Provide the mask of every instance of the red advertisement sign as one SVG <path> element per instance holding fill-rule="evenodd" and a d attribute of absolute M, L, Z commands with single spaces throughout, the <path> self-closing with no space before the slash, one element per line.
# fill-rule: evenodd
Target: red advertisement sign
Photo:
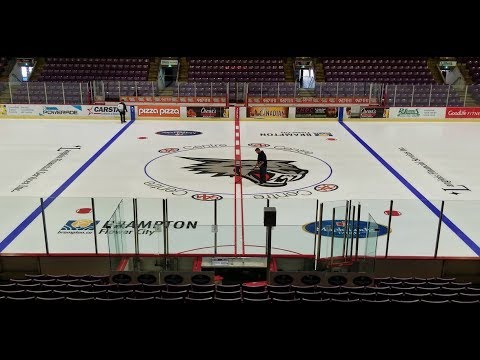
<path fill-rule="evenodd" d="M 138 102 L 143 103 L 143 102 L 150 103 L 209 103 L 222 104 L 226 103 L 226 97 L 188 97 L 182 96 L 178 97 L 168 96 L 121 96 L 120 99 L 125 102 L 130 103 L 134 103 Z"/>
<path fill-rule="evenodd" d="M 446 118 L 480 118 L 480 107 L 447 107 L 446 110 Z"/>
<path fill-rule="evenodd" d="M 248 103 L 253 104 L 259 103 L 260 104 L 374 104 L 368 97 L 340 97 L 336 98 L 334 97 L 320 98 L 316 97 L 278 98 L 268 98 L 252 97 L 248 97 Z"/>
<path fill-rule="evenodd" d="M 138 108 L 138 118 L 148 118 L 169 117 L 180 117 L 180 106 L 166 106 L 144 105 L 140 105 L 136 108 Z"/>

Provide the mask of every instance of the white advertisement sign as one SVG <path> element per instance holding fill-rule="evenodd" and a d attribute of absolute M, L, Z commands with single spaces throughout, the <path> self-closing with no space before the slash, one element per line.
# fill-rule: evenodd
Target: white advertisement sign
<path fill-rule="evenodd" d="M 47 118 L 54 117 L 65 117 L 102 118 L 119 118 L 118 110 L 116 105 L 49 105 L 9 104 L 0 105 L 0 117 L 24 117 L 43 117 Z M 129 119 L 130 114 L 128 110 L 125 117 Z"/>
<path fill-rule="evenodd" d="M 445 119 L 446 113 L 446 109 L 439 107 L 390 107 L 388 117 L 396 119 L 416 119 L 414 118 L 423 119 Z"/>

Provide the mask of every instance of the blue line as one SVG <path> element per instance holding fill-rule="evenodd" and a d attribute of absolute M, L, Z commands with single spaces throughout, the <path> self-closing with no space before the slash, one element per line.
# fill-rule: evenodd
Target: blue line
<path fill-rule="evenodd" d="M 417 190 L 402 176 L 390 165 L 376 152 L 352 130 L 342 121 L 339 121 L 340 125 L 341 125 L 383 165 L 388 170 L 406 187 L 421 201 L 438 217 L 440 217 L 440 210 L 435 207 L 428 199 Z M 480 247 L 471 239 L 447 217 L 443 215 L 442 221 L 447 226 L 468 246 L 480 257 Z"/>
<path fill-rule="evenodd" d="M 44 209 L 48 207 L 59 195 L 91 165 L 113 142 L 118 139 L 119 136 L 125 132 L 128 127 L 132 125 L 135 120 L 131 120 L 101 148 L 92 156 L 69 178 L 43 202 Z M 20 234 L 24 231 L 26 227 L 32 223 L 42 212 L 41 206 L 39 206 L 8 235 L 0 242 L 0 253 Z"/>

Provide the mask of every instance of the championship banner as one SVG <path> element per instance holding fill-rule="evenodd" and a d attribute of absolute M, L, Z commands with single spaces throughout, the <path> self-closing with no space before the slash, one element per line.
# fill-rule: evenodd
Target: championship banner
<path fill-rule="evenodd" d="M 229 118 L 229 108 L 219 107 L 187 107 L 187 117 L 192 117 L 213 118 Z"/>
<path fill-rule="evenodd" d="M 248 107 L 247 110 L 247 117 L 254 118 L 288 118 L 288 107 L 270 107 L 257 106 L 253 107 Z"/>
<path fill-rule="evenodd" d="M 446 110 L 446 118 L 480 118 L 480 107 L 447 107 Z"/>
<path fill-rule="evenodd" d="M 144 118 L 161 118 L 180 117 L 180 106 L 170 106 L 164 105 L 166 106 L 148 105 L 137 105 L 138 112 L 137 113 L 139 119 Z"/>
<path fill-rule="evenodd" d="M 338 107 L 296 107 L 295 112 L 295 117 L 298 118 L 338 118 Z"/>
<path fill-rule="evenodd" d="M 446 108 L 436 107 L 390 107 L 388 118 L 414 118 L 423 119 L 427 118 L 434 119 L 445 119 L 446 113 Z"/>

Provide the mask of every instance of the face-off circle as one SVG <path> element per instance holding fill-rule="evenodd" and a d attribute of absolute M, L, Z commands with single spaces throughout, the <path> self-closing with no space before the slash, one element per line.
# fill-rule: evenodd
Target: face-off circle
<path fill-rule="evenodd" d="M 191 144 L 176 148 L 166 148 L 159 150 L 160 154 L 148 162 L 144 168 L 145 175 L 155 182 L 155 188 L 176 189 L 177 192 L 190 192 L 190 196 L 194 194 L 214 194 L 230 196 L 234 195 L 230 180 L 235 171 L 234 147 L 226 144 Z M 329 164 L 309 150 L 281 145 L 274 145 L 262 143 L 250 143 L 249 147 L 243 145 L 245 158 L 241 160 L 241 177 L 243 184 L 248 190 L 243 192 L 243 196 L 259 196 L 263 194 L 280 194 L 304 191 L 302 195 L 312 191 L 314 187 L 321 184 L 329 179 L 333 172 L 332 168 Z M 260 187 L 260 172 L 255 168 L 257 155 L 253 150 L 251 145 L 269 145 L 266 151 L 268 158 L 267 172 L 265 176 L 266 182 Z M 245 155 L 250 151 L 251 155 Z M 152 187 L 152 183 L 146 185 Z"/>

